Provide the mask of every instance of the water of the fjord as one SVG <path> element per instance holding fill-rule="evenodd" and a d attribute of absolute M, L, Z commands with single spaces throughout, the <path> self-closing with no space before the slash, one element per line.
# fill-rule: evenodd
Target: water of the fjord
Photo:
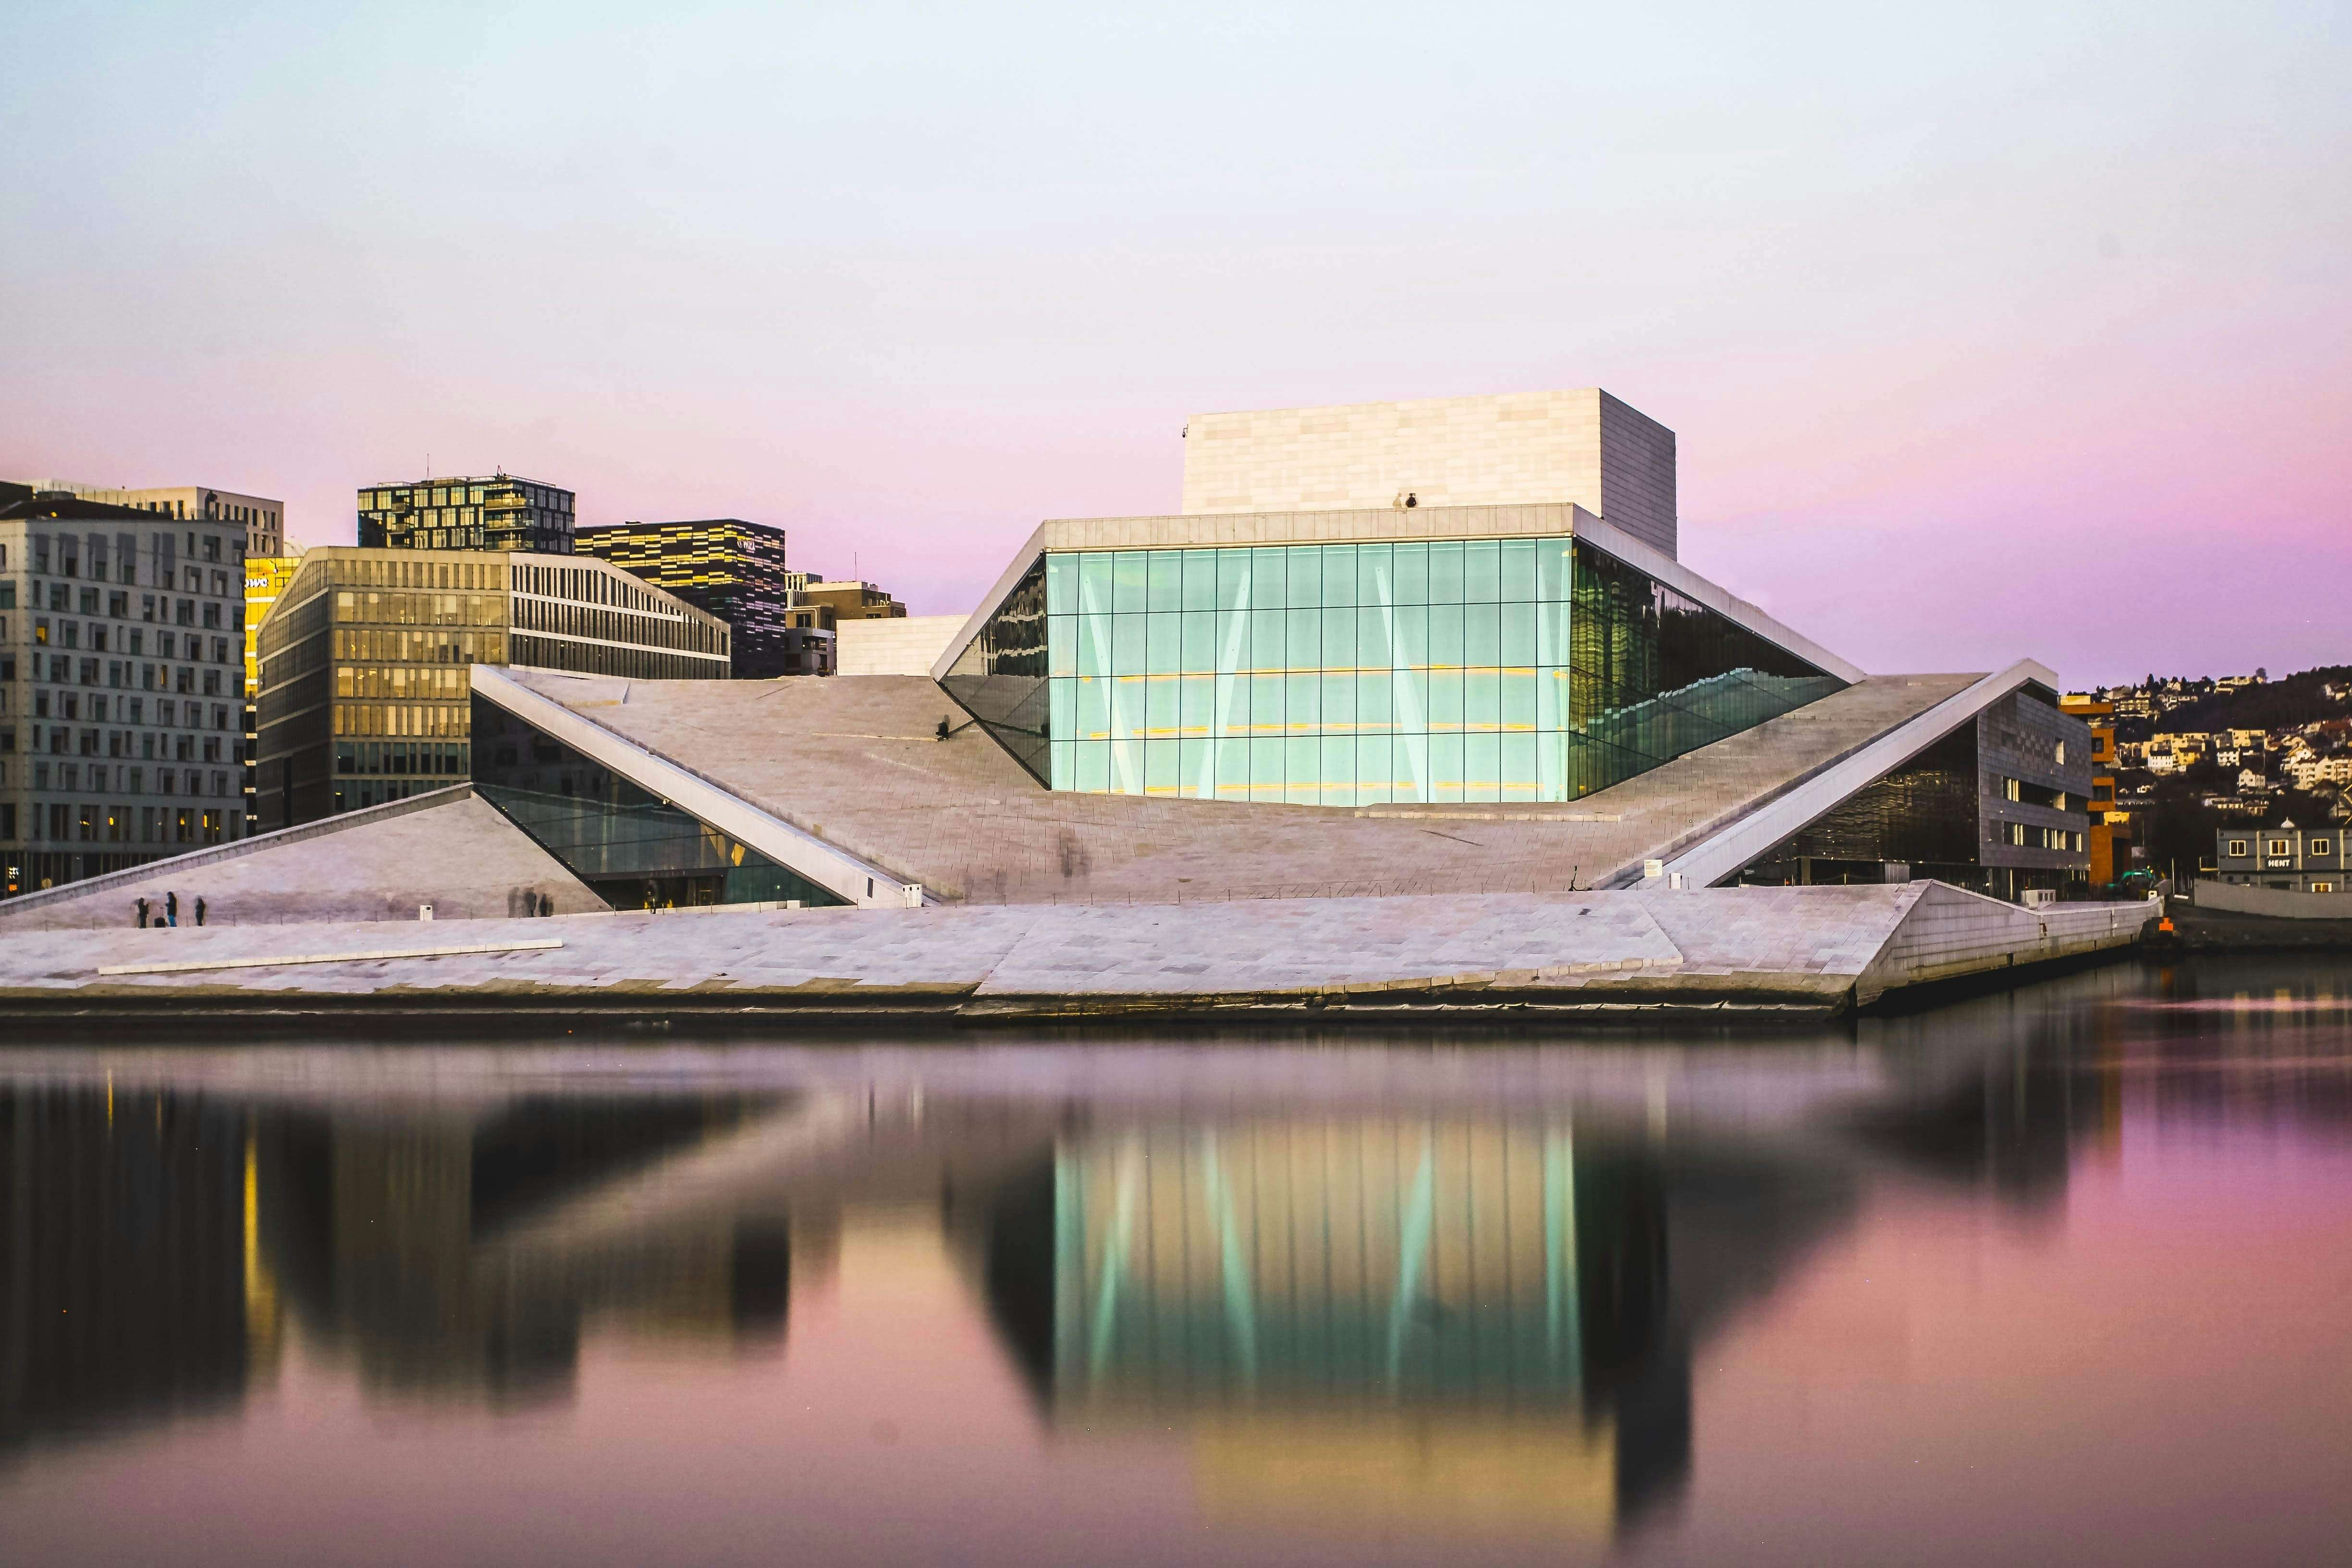
<path fill-rule="evenodd" d="M 0 1052 L 0 1558 L 16 1564 L 799 1563 L 2323 1563 L 2352 1558 L 2352 961 L 2248 959 L 2100 968 L 1916 1014 L 1796 1036 L 952 1036 L 791 1043 L 617 1037 L 425 1044 L 355 1037 L 234 1047 L 156 1027 Z"/>

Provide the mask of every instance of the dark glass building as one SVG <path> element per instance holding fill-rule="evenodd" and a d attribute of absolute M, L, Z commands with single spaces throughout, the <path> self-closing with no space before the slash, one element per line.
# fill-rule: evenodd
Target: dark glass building
<path fill-rule="evenodd" d="M 830 673 L 830 640 L 795 633 L 792 616 L 799 578 L 786 569 L 786 531 L 737 518 L 655 522 L 630 521 L 584 531 L 576 536 L 576 552 L 608 562 L 728 623 L 733 633 L 733 675 L 740 679 Z"/>
<path fill-rule="evenodd" d="M 472 775 L 477 792 L 614 908 L 648 910 L 744 902 L 794 902 L 811 907 L 841 904 L 845 900 L 536 728 L 477 694 L 471 706 Z"/>
<path fill-rule="evenodd" d="M 452 478 L 370 486 L 358 491 L 357 544 L 363 548 L 493 551 L 551 554 L 572 554 L 575 531 L 573 492 L 530 479 L 501 473 L 488 477 Z"/>

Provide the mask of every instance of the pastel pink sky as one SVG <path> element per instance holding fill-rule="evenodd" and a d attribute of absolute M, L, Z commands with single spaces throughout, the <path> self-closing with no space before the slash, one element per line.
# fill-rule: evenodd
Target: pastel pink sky
<path fill-rule="evenodd" d="M 348 543 L 359 485 L 500 467 L 575 489 L 583 521 L 735 514 L 787 527 L 795 565 L 887 583 L 919 614 L 967 610 L 1040 517 L 1175 510 L 1184 416 L 1207 410 L 1602 384 L 1678 431 L 1685 559 L 1869 668 L 1979 668 L 2039 656 L 2073 683 L 2352 661 L 2352 47 L 2337 5 L 2206 5 L 1655 7 L 789 6 L 16 6 L 0 18 L 0 190 L 11 238 L 0 250 L 0 477 L 214 485 L 283 497 L 298 540 Z"/>

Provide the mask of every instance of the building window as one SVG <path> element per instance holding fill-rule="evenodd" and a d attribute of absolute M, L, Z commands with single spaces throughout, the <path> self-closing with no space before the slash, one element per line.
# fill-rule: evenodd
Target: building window
<path fill-rule="evenodd" d="M 2291 842 L 2284 838 L 2273 838 L 2268 841 L 2267 854 L 2272 857 L 2284 857 L 2291 854 Z"/>
<path fill-rule="evenodd" d="M 2331 893 L 2336 890 L 2333 881 L 2313 881 L 2310 890 L 2315 893 Z"/>
<path fill-rule="evenodd" d="M 2233 858 L 2243 858 L 2248 856 L 2250 852 L 2249 841 L 2242 839 L 2230 839 L 2227 844 L 2227 855 Z"/>
<path fill-rule="evenodd" d="M 2309 853 L 2315 856 L 2326 856 L 2332 853 L 2332 840 L 2326 838 L 2314 838 L 2309 844 Z"/>

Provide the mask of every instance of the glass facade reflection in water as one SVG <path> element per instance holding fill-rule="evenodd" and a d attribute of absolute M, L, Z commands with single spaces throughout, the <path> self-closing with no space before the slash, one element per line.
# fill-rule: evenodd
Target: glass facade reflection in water
<path fill-rule="evenodd" d="M 473 778 L 476 792 L 614 908 L 655 909 L 716 904 L 797 900 L 808 906 L 842 905 L 845 900 L 556 741 L 478 695 L 473 700 Z"/>
<path fill-rule="evenodd" d="M 1391 802 L 1566 801 L 1591 793 L 1838 689 L 1838 679 L 1591 547 L 1562 537 L 1047 553 L 1016 586 L 946 678 L 946 689 L 1033 773 L 1055 789 L 1348 806 Z"/>

